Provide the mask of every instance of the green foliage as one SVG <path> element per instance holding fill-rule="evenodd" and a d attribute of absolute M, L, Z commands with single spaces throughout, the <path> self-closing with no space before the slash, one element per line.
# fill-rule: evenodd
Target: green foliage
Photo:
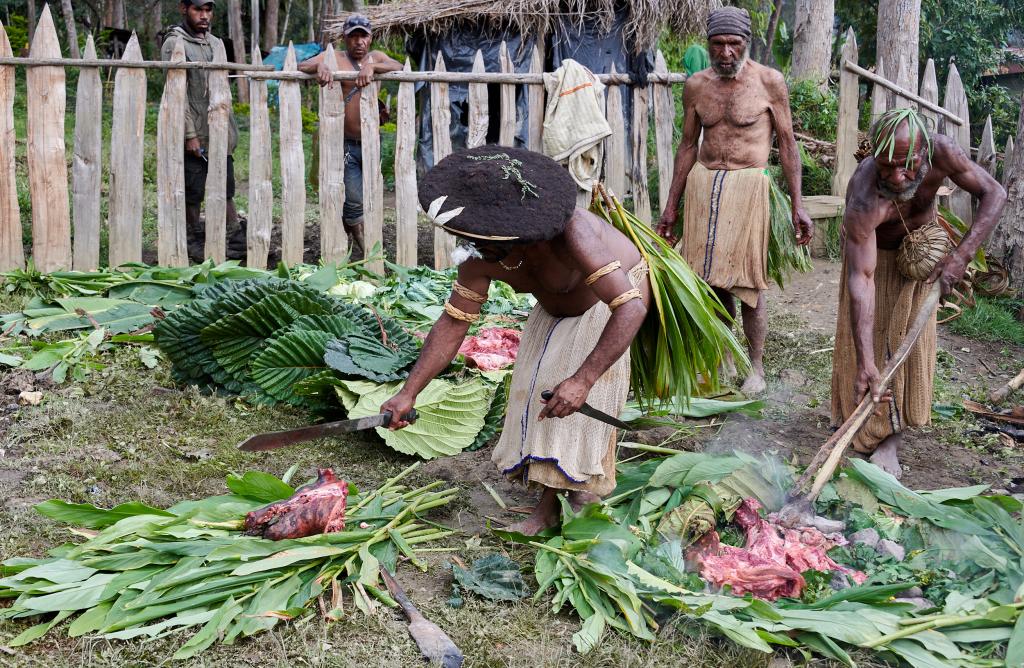
<path fill-rule="evenodd" d="M 790 273 L 794 271 L 805 273 L 811 271 L 813 267 L 807 247 L 796 245 L 790 200 L 773 177 L 770 181 L 770 222 L 771 226 L 768 251 L 768 276 L 781 287 Z M 805 195 L 815 194 L 813 183 L 808 183 L 805 179 L 803 189 Z M 817 165 L 801 146 L 801 159 L 811 161 L 812 169 Z"/>
<path fill-rule="evenodd" d="M 871 140 L 874 150 L 875 157 L 885 154 L 890 161 L 894 154 L 897 130 L 905 123 L 909 129 L 910 144 L 906 160 L 906 165 L 908 169 L 912 166 L 919 138 L 923 136 L 926 142 L 927 156 L 930 162 L 932 154 L 932 143 L 929 131 L 932 130 L 914 108 L 894 108 L 883 113 L 875 123 L 872 130 Z"/>
<path fill-rule="evenodd" d="M 1024 346 L 1024 322 L 1019 318 L 1024 309 L 1024 299 L 976 297 L 976 305 L 964 309 L 962 315 L 947 325 L 952 332 L 979 340 L 1001 342 Z"/>
<path fill-rule="evenodd" d="M 832 89 L 821 90 L 815 81 L 806 80 L 791 84 L 789 90 L 795 131 L 807 134 L 824 141 L 835 141 L 838 119 L 838 94 Z"/>
<path fill-rule="evenodd" d="M 519 564 L 500 554 L 491 554 L 474 561 L 468 570 L 456 564 L 451 566 L 453 576 L 452 591 L 449 603 L 452 607 L 461 607 L 463 603 L 463 590 L 493 601 L 516 601 L 530 595 L 529 587 L 522 578 Z"/>
<path fill-rule="evenodd" d="M 28 45 L 28 26 L 26 17 L 18 14 L 11 14 L 9 23 L 4 24 L 4 28 L 7 34 L 13 54 L 17 57 Z"/>

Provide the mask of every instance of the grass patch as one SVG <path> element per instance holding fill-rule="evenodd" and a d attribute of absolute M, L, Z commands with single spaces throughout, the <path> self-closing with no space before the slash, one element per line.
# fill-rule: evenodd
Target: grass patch
<path fill-rule="evenodd" d="M 1024 299 L 994 298 L 978 297 L 975 306 L 965 309 L 962 315 L 948 325 L 949 331 L 964 336 L 980 340 L 1007 343 L 1024 347 L 1024 322 L 1017 318 L 1024 308 Z"/>

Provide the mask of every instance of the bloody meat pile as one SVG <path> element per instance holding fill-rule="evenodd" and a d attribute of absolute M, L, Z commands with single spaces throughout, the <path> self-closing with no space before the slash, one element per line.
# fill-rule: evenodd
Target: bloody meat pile
<path fill-rule="evenodd" d="M 477 335 L 467 337 L 458 352 L 465 357 L 469 366 L 474 366 L 483 371 L 495 371 L 513 365 L 515 361 L 520 341 L 520 333 L 515 330 L 504 328 L 489 328 L 480 330 Z"/>
<path fill-rule="evenodd" d="M 273 503 L 248 513 L 245 518 L 244 526 L 246 534 L 273 540 L 290 539 L 325 533 L 337 532 L 344 529 L 348 483 L 336 478 L 332 469 L 319 469 L 317 482 L 301 487 L 288 499 Z"/>
<path fill-rule="evenodd" d="M 815 528 L 788 529 L 762 518 L 758 511 L 763 507 L 756 499 L 748 498 L 737 509 L 734 520 L 746 533 L 745 547 L 741 548 L 721 544 L 717 531 L 712 530 L 695 543 L 687 553 L 688 560 L 698 566 L 702 577 L 717 587 L 730 586 L 733 594 L 740 595 L 751 594 L 756 597 L 768 600 L 775 600 L 781 597 L 799 597 L 806 583 L 801 573 L 809 570 L 844 573 L 859 585 L 866 579 L 865 575 L 837 563 L 827 556 L 827 551 L 843 541 L 838 537 L 828 537 Z"/>

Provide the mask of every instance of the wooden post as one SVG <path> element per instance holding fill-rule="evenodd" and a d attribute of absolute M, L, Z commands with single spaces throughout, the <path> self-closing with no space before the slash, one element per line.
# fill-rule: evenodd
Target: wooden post
<path fill-rule="evenodd" d="M 109 222 L 109 266 L 114 267 L 141 261 L 143 189 L 143 162 L 146 102 L 146 74 L 144 70 L 121 68 L 115 74 L 111 144 Z M 121 58 L 127 61 L 142 60 L 141 48 L 134 32 Z"/>
<path fill-rule="evenodd" d="M 466 144 L 468 148 L 474 148 L 486 144 L 489 125 L 489 113 L 487 84 L 477 83 L 471 83 L 468 87 L 468 128 Z M 477 49 L 472 69 L 473 73 L 482 73 L 486 71 L 481 50 Z"/>
<path fill-rule="evenodd" d="M 246 57 L 245 38 L 242 20 L 241 0 L 228 0 L 227 7 L 229 35 L 233 43 L 233 60 L 237 63 L 246 63 Z M 240 104 L 249 104 L 249 92 L 246 78 L 237 78 L 238 100 Z"/>
<path fill-rule="evenodd" d="M 450 126 L 451 120 L 448 84 L 444 82 L 431 83 L 431 112 L 434 160 L 435 165 L 452 153 L 452 145 L 450 135 Z M 455 239 L 441 228 L 434 228 L 434 265 L 436 269 L 443 269 L 451 266 L 451 253 L 455 246 Z M 445 72 L 446 68 L 442 54 L 438 52 L 435 64 L 435 71 Z"/>
<path fill-rule="evenodd" d="M 21 223 L 17 192 L 15 154 L 16 142 L 13 107 L 15 95 L 15 68 L 11 66 L 0 66 L 0 272 L 24 268 L 24 255 Z M 0 57 L 11 57 L 12 52 L 8 36 L 2 24 L 0 24 Z"/>
<path fill-rule="evenodd" d="M 187 75 L 186 70 L 168 70 L 159 111 L 157 149 L 158 227 L 158 264 L 171 267 L 189 266 L 185 220 L 184 143 Z M 181 62 L 185 60 L 184 45 L 180 37 L 176 37 L 170 61 Z M 77 259 L 77 228 L 76 224 L 76 263 Z"/>
<path fill-rule="evenodd" d="M 892 107 L 891 98 L 891 92 L 886 88 L 877 83 L 873 86 L 872 97 L 872 121 L 876 120 L 886 111 Z M 886 78 L 886 67 L 883 61 L 879 61 L 877 64 L 876 74 L 882 78 Z"/>
<path fill-rule="evenodd" d="M 976 162 L 994 177 L 996 175 L 997 161 L 996 149 L 995 148 L 991 115 L 989 115 L 986 120 L 979 148 Z"/>
<path fill-rule="evenodd" d="M 273 200 L 271 134 L 268 106 L 267 81 L 249 80 L 250 111 L 250 144 L 248 222 L 247 233 L 247 267 L 266 269 L 271 239 Z M 252 59 L 253 65 L 263 65 L 258 40 L 253 39 Z"/>
<path fill-rule="evenodd" d="M 654 108 L 656 147 L 659 170 L 658 181 L 659 203 L 659 212 L 664 211 L 668 200 L 669 191 L 674 169 L 674 147 L 673 143 L 675 122 L 675 111 L 674 98 L 671 86 L 659 84 L 652 84 L 654 91 Z M 668 69 L 663 53 L 658 49 L 655 60 L 655 72 L 667 73 Z"/>
<path fill-rule="evenodd" d="M 99 268 L 102 129 L 102 83 L 99 68 L 80 68 L 77 87 L 75 132 L 72 174 L 73 221 L 74 236 L 73 247 L 73 269 L 80 271 L 93 271 Z M 89 34 L 85 47 L 86 58 L 96 58 L 96 52 L 93 37 Z M 181 143 L 177 153 L 181 156 Z M 180 103 L 184 105 L 184 94 Z M 179 71 L 183 78 L 185 71 Z M 184 59 L 183 49 L 180 57 Z"/>
<path fill-rule="evenodd" d="M 631 179 L 632 183 L 633 203 L 634 214 L 641 220 L 650 224 L 651 220 L 651 206 L 648 186 L 647 163 L 647 140 L 649 125 L 649 99 L 650 85 L 643 87 L 637 86 L 633 88 L 633 108 L 632 139 L 633 149 Z"/>
<path fill-rule="evenodd" d="M 60 67 L 32 67 L 27 73 L 28 129 L 28 162 L 32 209 L 33 258 L 36 266 L 42 273 L 71 268 L 72 262 L 65 137 L 66 90 L 64 69 Z M 49 7 L 45 5 L 35 30 L 30 52 L 31 56 L 41 58 L 60 57 L 60 46 Z"/>
<path fill-rule="evenodd" d="M 282 81 L 279 88 L 280 124 L 280 154 L 282 193 L 282 261 L 289 266 L 303 262 L 306 195 L 305 190 L 305 161 L 302 140 L 301 93 L 299 81 Z M 293 45 L 290 41 L 283 69 L 286 73 L 297 71 L 296 56 Z"/>
<path fill-rule="evenodd" d="M 1010 174 L 1010 167 L 1013 163 L 1015 146 L 1013 137 L 1011 135 L 1007 140 L 1004 151 L 1002 180 L 1004 187 L 1008 187 Z"/>
<path fill-rule="evenodd" d="M 416 266 L 418 262 L 417 244 L 418 238 L 417 220 L 418 216 L 418 192 L 414 154 L 416 142 L 416 126 L 415 85 L 410 82 L 404 82 L 398 85 L 395 162 L 396 223 L 396 263 L 405 266 Z M 410 62 L 406 59 L 404 71 L 411 71 Z"/>
<path fill-rule="evenodd" d="M 205 258 L 213 258 L 217 264 L 224 262 L 226 257 L 227 173 L 228 147 L 232 109 L 232 98 L 226 70 L 213 70 L 208 75 L 209 102 L 208 121 L 209 128 L 208 169 L 205 194 Z M 218 40 L 213 47 L 213 63 L 226 63 L 226 55 L 223 42 Z"/>
<path fill-rule="evenodd" d="M 545 107 L 545 87 L 541 85 L 528 85 L 527 90 L 528 120 L 528 147 L 530 151 L 542 152 L 543 148 L 542 138 Z M 538 46 L 534 45 L 531 56 L 530 69 L 530 74 L 543 74 L 543 58 Z"/>
<path fill-rule="evenodd" d="M 620 86 L 615 84 L 610 84 L 607 91 L 606 106 L 606 117 L 612 132 L 605 140 L 605 168 L 604 173 L 607 186 L 613 194 L 620 198 L 624 197 L 627 189 L 626 172 L 625 125 Z M 611 70 L 612 74 L 616 73 L 614 63 Z"/>
<path fill-rule="evenodd" d="M 260 12 L 261 6 L 261 0 L 250 0 L 250 47 L 254 54 L 260 51 L 261 39 L 261 16 Z M 262 56 L 260 53 L 260 63 L 262 63 Z M 257 63 L 254 58 L 253 64 Z"/>
<path fill-rule="evenodd" d="M 939 96 L 937 80 L 934 60 L 930 58 L 927 61 L 919 90 L 919 95 L 929 102 L 937 105 Z M 921 116 L 931 121 L 929 128 L 932 132 L 937 131 L 939 124 L 939 115 L 921 104 L 920 109 Z"/>
<path fill-rule="evenodd" d="M 500 89 L 500 112 L 499 145 L 512 147 L 515 141 L 516 123 L 516 90 L 513 84 L 501 84 Z M 515 69 L 506 42 L 502 41 L 499 54 L 500 68 L 503 73 L 513 73 Z"/>
<path fill-rule="evenodd" d="M 348 254 L 348 241 L 343 222 L 343 207 L 345 199 L 344 171 L 345 165 L 345 137 L 344 133 L 345 111 L 344 93 L 339 82 L 320 88 L 319 121 L 319 196 L 321 235 L 321 256 L 325 262 L 341 260 Z M 338 69 L 337 58 L 333 45 L 328 44 L 324 53 L 323 62 L 333 70 Z"/>
<path fill-rule="evenodd" d="M 963 148 L 967 155 L 970 156 L 970 132 L 968 103 L 961 79 L 955 64 L 950 62 L 943 107 L 964 120 L 964 125 L 959 126 L 944 119 L 940 123 L 941 132 L 950 137 Z M 971 195 L 962 189 L 957 187 L 950 197 L 950 207 L 952 211 L 969 225 L 973 220 Z"/>
<path fill-rule="evenodd" d="M 1023 95 L 1014 142 L 1016 147 L 1003 167 L 1008 199 L 999 223 L 987 244 L 987 252 L 990 258 L 1000 262 L 1007 271 L 1010 289 L 1020 294 L 1024 294 L 1024 97 Z"/>
<path fill-rule="evenodd" d="M 842 66 L 840 70 L 837 135 L 836 144 L 836 162 L 832 185 L 832 195 L 845 198 L 849 181 L 857 166 L 855 155 L 859 145 L 858 132 L 859 106 L 859 77 Z M 841 51 L 840 62 L 847 60 L 857 63 L 859 52 L 854 31 L 851 27 L 847 32 L 845 42 Z"/>
<path fill-rule="evenodd" d="M 374 249 L 383 254 L 383 228 L 384 216 L 383 191 L 384 187 L 381 166 L 380 132 L 378 108 L 378 97 L 379 83 L 373 82 L 362 90 L 360 97 L 360 104 L 363 180 L 363 211 L 365 247 L 365 253 L 368 258 Z M 379 259 L 366 264 L 368 269 L 379 274 L 384 274 L 384 261 Z"/>

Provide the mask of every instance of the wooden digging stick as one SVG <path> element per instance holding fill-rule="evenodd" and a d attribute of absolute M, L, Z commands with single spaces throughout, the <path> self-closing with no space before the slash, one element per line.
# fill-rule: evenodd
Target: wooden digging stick
<path fill-rule="evenodd" d="M 994 404 L 999 403 L 1006 399 L 1010 394 L 1024 385 L 1024 369 L 1019 374 L 999 388 L 991 392 L 988 399 Z"/>
<path fill-rule="evenodd" d="M 876 403 L 869 391 L 854 411 L 833 435 L 819 450 L 794 487 L 796 491 L 803 490 L 810 478 L 820 466 L 807 497 L 813 500 L 834 473 L 844 453 L 862 427 L 875 410 Z M 911 326 L 896 352 L 889 360 L 882 374 L 879 385 L 880 392 L 885 392 L 897 371 L 906 360 L 924 329 L 934 315 L 940 296 L 940 287 L 937 281 L 927 296 Z"/>

